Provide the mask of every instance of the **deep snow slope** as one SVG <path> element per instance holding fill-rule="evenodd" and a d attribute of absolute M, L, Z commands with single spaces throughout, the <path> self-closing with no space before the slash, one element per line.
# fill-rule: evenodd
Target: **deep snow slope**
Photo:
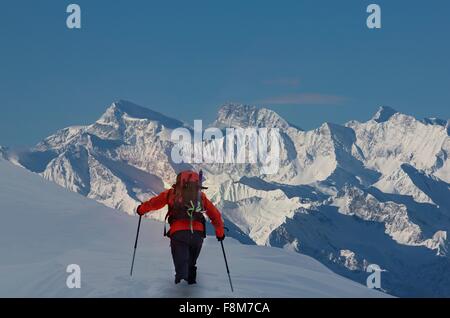
<path fill-rule="evenodd" d="M 173 269 L 169 249 L 169 241 L 162 236 L 162 223 L 145 219 L 142 226 L 133 279 L 128 276 L 137 222 L 137 218 L 120 213 L 47 181 L 32 173 L 14 166 L 8 162 L 0 159 L 0 297 L 160 297 L 219 297 L 223 296 L 252 297 L 383 297 L 388 295 L 370 289 L 335 274 L 310 257 L 280 249 L 239 244 L 235 239 L 227 239 L 225 243 L 236 293 L 231 294 L 219 245 L 215 238 L 207 237 L 198 265 L 199 269 L 198 286 L 173 285 Z M 81 268 L 81 289 L 66 288 L 66 269 L 69 264 L 78 264 Z"/>

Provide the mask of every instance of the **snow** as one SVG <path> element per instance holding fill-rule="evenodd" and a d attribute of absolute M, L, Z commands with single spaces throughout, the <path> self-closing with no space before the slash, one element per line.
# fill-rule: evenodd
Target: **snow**
<path fill-rule="evenodd" d="M 413 182 L 407 173 L 401 168 L 394 170 L 391 174 L 383 176 L 380 180 L 376 182 L 373 186 L 384 192 L 388 193 L 404 195 L 412 196 L 415 201 L 421 203 L 429 203 L 434 204 L 431 198 L 425 193 L 418 188 Z"/>
<path fill-rule="evenodd" d="M 266 108 L 258 108 L 254 106 L 232 103 L 223 105 L 219 110 L 217 118 L 211 125 L 211 127 L 215 127 L 221 129 L 230 127 L 235 128 L 261 127 L 270 128 L 288 129 L 290 126 L 287 121 L 286 121 L 275 112 Z"/>
<path fill-rule="evenodd" d="M 387 295 L 370 289 L 334 274 L 312 258 L 296 253 L 273 248 L 243 245 L 228 237 L 225 242 L 235 290 L 234 295 L 230 291 L 220 248 L 213 236 L 206 239 L 198 264 L 199 269 L 198 286 L 173 285 L 173 273 L 168 240 L 162 236 L 162 223 L 144 219 L 142 224 L 133 277 L 128 276 L 137 222 L 137 218 L 128 216 L 71 192 L 4 161 L 0 161 L 0 285 L 0 297 L 200 297 L 386 297 Z M 81 289 L 69 289 L 66 285 L 67 274 L 66 269 L 69 264 L 78 264 L 81 269 Z"/>
<path fill-rule="evenodd" d="M 436 158 L 441 151 L 449 151 L 448 144 L 449 137 L 445 128 L 438 125 L 427 125 L 411 116 L 399 113 L 396 113 L 387 121 L 379 123 L 375 121 L 370 121 L 360 124 L 353 123 L 348 125 L 355 131 L 357 139 L 356 144 L 361 149 L 365 159 L 367 167 L 375 169 L 387 175 L 397 168 L 403 163 L 408 163 L 419 169 L 428 170 L 431 172 L 436 162 Z"/>
<path fill-rule="evenodd" d="M 401 204 L 397 204 L 393 202 L 379 202 L 373 195 L 364 193 L 361 189 L 355 188 L 346 188 L 341 191 L 337 197 L 333 198 L 332 206 L 338 207 L 340 213 L 347 215 L 355 215 L 364 220 L 383 223 L 385 227 L 385 233 L 392 237 L 392 239 L 401 244 L 408 245 L 419 246 L 424 245 L 431 249 L 438 249 L 438 246 L 432 244 L 433 240 L 423 240 L 421 228 L 416 224 L 411 221 L 408 215 L 406 206 Z"/>
<path fill-rule="evenodd" d="M 205 164 L 199 165 L 175 164 L 169 155 L 173 145 L 169 137 L 175 127 L 190 128 L 184 123 L 126 101 L 112 103 L 96 122 L 87 126 L 75 126 L 60 130 L 29 151 L 7 159 L 66 188 L 118 210 L 131 214 L 139 200 L 145 200 L 172 184 L 178 171 L 192 168 L 204 170 L 208 196 L 221 208 L 231 235 L 241 242 L 280 247 L 312 256 L 340 274 L 363 283 L 365 278 L 349 268 L 340 251 L 353 251 L 360 270 L 365 259 L 377 264 L 393 275 L 384 283 L 391 294 L 411 296 L 450 296 L 450 285 L 438 279 L 435 271 L 422 271 L 419 280 L 416 264 L 450 270 L 447 233 L 450 229 L 450 166 L 448 158 L 450 144 L 448 121 L 424 119 L 420 120 L 384 106 L 367 122 L 351 121 L 344 125 L 326 123 L 314 130 L 304 131 L 293 126 L 270 109 L 238 104 L 227 104 L 221 107 L 212 125 L 220 128 L 233 127 L 280 127 L 280 168 L 277 174 L 261 175 L 261 164 Z M 161 220 L 164 214 L 163 210 L 151 217 Z"/>
<path fill-rule="evenodd" d="M 266 191 L 257 190 L 242 184 L 229 181 L 222 184 L 222 188 L 218 191 L 221 195 L 212 196 L 212 200 L 217 203 L 217 207 L 224 212 L 224 215 L 243 232 L 249 236 L 254 242 L 260 245 L 267 245 L 269 237 L 272 231 L 285 222 L 286 217 L 292 217 L 295 211 L 301 207 L 302 205 L 298 198 L 288 199 L 286 195 L 280 190 Z M 281 211 L 278 207 L 281 201 L 284 207 Z"/>

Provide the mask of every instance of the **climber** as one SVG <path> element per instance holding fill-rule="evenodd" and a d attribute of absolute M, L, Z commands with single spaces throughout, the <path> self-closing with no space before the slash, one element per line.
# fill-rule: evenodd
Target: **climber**
<path fill-rule="evenodd" d="M 203 212 L 207 215 L 214 227 L 216 236 L 219 241 L 223 241 L 225 237 L 224 230 L 224 224 L 220 213 L 202 191 L 207 188 L 202 187 L 201 176 L 193 171 L 183 171 L 177 175 L 176 183 L 169 189 L 141 204 L 137 209 L 137 214 L 141 216 L 151 211 L 159 210 L 168 204 L 168 211 L 165 218 L 171 226 L 167 233 L 164 227 L 164 235 L 170 238 L 171 251 L 176 273 L 175 278 L 175 285 L 184 279 L 189 284 L 196 284 L 196 277 L 197 271 L 196 262 L 203 244 L 203 240 L 206 236 L 206 222 Z"/>

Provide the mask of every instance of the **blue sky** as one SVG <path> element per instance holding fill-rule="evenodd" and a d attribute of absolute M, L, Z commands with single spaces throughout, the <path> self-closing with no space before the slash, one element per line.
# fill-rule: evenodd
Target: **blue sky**
<path fill-rule="evenodd" d="M 60 128 L 71 125 L 92 123 L 115 100 L 126 99 L 191 123 L 195 119 L 213 120 L 219 106 L 228 101 L 269 106 L 291 122 L 306 129 L 316 128 L 325 121 L 343 123 L 351 119 L 364 120 L 369 119 L 381 104 L 415 116 L 449 118 L 450 100 L 450 18 L 450 2 L 446 0 L 422 1 L 307 0 L 257 1 L 236 0 L 220 1 L 181 1 L 117 0 L 111 1 L 53 0 L 29 1 L 15 0 L 0 5 L 0 146 L 30 146 Z M 383 29 L 370 31 L 366 26 L 366 6 L 371 3 L 381 4 Z M 71 3 L 78 3 L 82 10 L 82 30 L 69 30 L 66 26 L 66 6 Z"/>

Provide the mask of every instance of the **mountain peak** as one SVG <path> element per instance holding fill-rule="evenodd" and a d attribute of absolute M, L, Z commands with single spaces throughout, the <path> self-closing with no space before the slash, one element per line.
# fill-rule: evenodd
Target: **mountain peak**
<path fill-rule="evenodd" d="M 217 117 L 212 126 L 220 128 L 225 128 L 229 127 L 236 128 L 258 127 L 275 128 L 285 129 L 290 127 L 289 123 L 274 111 L 264 108 L 259 108 L 255 106 L 235 103 L 228 103 L 219 108 Z"/>
<path fill-rule="evenodd" d="M 144 117 L 146 112 L 150 110 L 149 109 L 136 104 L 130 101 L 121 99 L 117 101 L 113 102 L 109 108 L 117 109 L 118 110 L 124 113 L 126 113 L 130 115 L 130 116 L 135 115 L 132 117 L 136 116 L 136 118 L 143 117 Z"/>
<path fill-rule="evenodd" d="M 144 119 L 152 121 L 158 121 L 163 125 L 169 128 L 174 128 L 183 127 L 184 123 L 178 120 L 171 118 L 160 113 L 144 107 L 138 105 L 129 101 L 124 100 L 120 100 L 111 104 L 97 122 L 100 123 L 105 123 L 116 122 L 122 118 L 125 114 L 129 117 L 137 119 Z"/>
<path fill-rule="evenodd" d="M 394 109 L 388 106 L 381 106 L 378 110 L 376 114 L 373 116 L 372 120 L 374 120 L 379 123 L 381 123 L 387 121 L 394 115 L 399 112 Z"/>

